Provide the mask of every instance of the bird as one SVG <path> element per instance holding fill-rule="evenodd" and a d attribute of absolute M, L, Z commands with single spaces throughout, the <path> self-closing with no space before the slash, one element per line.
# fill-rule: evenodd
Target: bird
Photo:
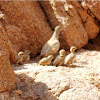
<path fill-rule="evenodd" d="M 3 13 L 0 11 L 0 30 L 2 30 L 3 29 L 2 20 L 5 18 Z"/>
<path fill-rule="evenodd" d="M 73 61 L 76 55 L 75 52 L 76 49 L 77 51 L 77 47 L 76 46 L 72 46 L 70 49 L 70 53 L 65 57 L 64 61 L 64 65 L 73 66 Z"/>
<path fill-rule="evenodd" d="M 5 16 L 2 12 L 1 10 L 0 13 L 0 19 L 4 19 L 5 17 Z"/>
<path fill-rule="evenodd" d="M 4 14 L 0 14 L 0 19 L 3 19 L 4 18 Z"/>
<path fill-rule="evenodd" d="M 28 50 L 27 50 L 24 52 L 23 61 L 29 61 L 30 59 L 30 53 L 32 53 Z"/>
<path fill-rule="evenodd" d="M 24 53 L 25 52 L 21 51 L 17 54 L 16 59 L 16 65 L 22 65 L 22 64 Z"/>
<path fill-rule="evenodd" d="M 39 62 L 39 64 L 45 66 L 46 65 L 50 65 L 52 60 L 54 57 L 53 55 L 50 55 L 47 57 L 42 58 Z"/>
<path fill-rule="evenodd" d="M 60 32 L 62 29 L 62 27 L 60 26 L 56 26 L 54 32 L 52 36 L 44 45 L 41 51 L 41 52 L 40 56 L 47 57 L 49 55 L 53 55 L 57 53 L 60 47 L 59 36 Z"/>
<path fill-rule="evenodd" d="M 55 66 L 59 66 L 63 65 L 65 56 L 66 56 L 66 51 L 63 49 L 62 48 L 59 52 L 59 54 L 55 59 L 53 62 L 54 67 Z"/>

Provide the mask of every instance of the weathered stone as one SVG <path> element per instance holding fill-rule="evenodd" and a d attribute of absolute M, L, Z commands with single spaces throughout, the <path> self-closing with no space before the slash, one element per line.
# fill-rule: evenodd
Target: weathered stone
<path fill-rule="evenodd" d="M 10 54 L 12 52 L 9 51 L 10 47 L 10 45 L 8 45 L 8 41 L 7 34 L 5 32 L 3 26 L 0 30 L 0 92 L 4 91 L 11 90 L 14 85 L 15 81 L 15 75 L 13 69 L 11 67 L 10 60 L 9 62 Z"/>
<path fill-rule="evenodd" d="M 18 51 L 23 50 L 23 51 L 27 49 L 31 51 L 33 55 L 35 55 L 40 52 L 43 45 L 51 36 L 53 32 L 52 31 L 48 23 L 47 22 L 46 18 L 41 8 L 40 7 L 38 2 L 36 1 L 32 2 L 34 1 L 26 1 L 26 0 L 22 2 L 18 1 L 14 2 L 16 1 L 1 1 L 1 3 L 0 1 L 1 7 L 6 15 L 5 20 L 5 25 L 6 31 L 8 34 L 8 36 L 10 40 L 14 46 L 17 52 Z"/>
<path fill-rule="evenodd" d="M 10 97 L 9 92 L 4 92 L 0 93 L 0 100 L 9 100 Z"/>
<path fill-rule="evenodd" d="M 66 47 L 74 45 L 78 47 L 79 48 L 83 47 L 86 43 L 87 44 L 88 39 L 94 39 L 97 35 L 99 33 L 99 29 L 97 21 L 95 18 L 97 18 L 99 20 L 100 9 L 99 11 L 100 6 L 100 2 L 96 1 L 73 1 L 67 0 L 69 1 L 63 0 L 62 1 L 56 0 L 52 0 L 48 1 L 45 2 L 41 1 L 40 2 L 40 3 L 43 9 L 47 16 L 50 23 L 53 28 L 57 25 L 60 24 L 65 27 L 60 37 L 61 46 L 62 48 L 66 48 Z"/>
<path fill-rule="evenodd" d="M 91 17 L 89 17 L 91 16 L 87 17 L 86 24 L 85 22 L 84 26 L 87 32 L 90 39 L 93 39 L 98 35 L 99 31 L 99 27 L 95 24 L 95 20 Z"/>
<path fill-rule="evenodd" d="M 40 4 L 42 8 L 45 13 L 45 15 L 46 15 L 49 22 L 49 23 L 53 29 L 58 25 L 60 24 L 60 23 L 56 17 L 56 16 L 52 7 L 49 1 L 44 1 L 46 2 L 43 1 L 39 1 Z"/>
<path fill-rule="evenodd" d="M 54 28 L 54 23 L 56 23 L 56 25 L 60 23 L 64 28 L 64 29 L 61 34 L 60 36 L 61 46 L 63 48 L 68 48 L 70 46 L 74 45 L 78 47 L 79 48 L 83 47 L 87 42 L 88 41 L 88 37 L 87 33 L 84 28 L 80 17 L 77 12 L 77 10 L 73 7 L 75 6 L 73 6 L 65 1 L 66 0 L 61 1 L 57 0 L 49 0 L 51 1 L 43 2 L 40 1 L 41 5 L 44 9 L 44 10 L 46 13 L 48 15 L 52 14 L 52 16 L 56 18 L 52 19 L 49 15 L 48 17 L 48 18 L 50 17 L 49 21 L 50 21 L 51 24 Z M 49 9 L 48 13 L 47 11 L 46 7 L 47 8 Z M 54 12 L 49 12 L 52 11 L 52 8 Z"/>
<path fill-rule="evenodd" d="M 91 0 L 93 1 L 85 1 L 85 0 L 81 2 L 82 7 L 86 10 L 90 10 L 90 14 L 92 14 L 94 16 L 100 21 L 100 1 L 96 0 L 98 1 Z"/>
<path fill-rule="evenodd" d="M 84 27 L 85 28 L 88 35 L 89 39 L 93 39 L 94 38 L 98 35 L 99 31 L 99 28 L 96 22 L 96 21 L 92 15 L 92 12 L 91 15 L 89 12 L 88 14 L 88 9 L 86 10 L 83 9 L 81 5 L 80 5 L 78 1 L 71 1 L 71 4 L 76 7 L 76 9 L 78 12 L 82 20 Z"/>
<path fill-rule="evenodd" d="M 4 91 L 11 90 L 14 85 L 15 81 L 15 75 L 13 69 L 11 67 L 9 60 L 9 56 L 7 52 L 8 51 L 0 51 L 0 92 Z"/>

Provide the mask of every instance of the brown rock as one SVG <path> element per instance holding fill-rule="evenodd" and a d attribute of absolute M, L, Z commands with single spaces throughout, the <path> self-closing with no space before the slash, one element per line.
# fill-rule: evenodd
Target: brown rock
<path fill-rule="evenodd" d="M 100 2 L 98 0 L 96 1 L 92 0 L 94 1 L 85 1 L 85 0 L 81 2 L 82 6 L 85 10 L 89 9 L 90 10 L 90 14 L 92 14 L 94 16 L 100 21 Z"/>
<path fill-rule="evenodd" d="M 0 93 L 0 100 L 9 100 L 10 97 L 9 92 L 4 92 Z"/>
<path fill-rule="evenodd" d="M 50 3 L 50 1 L 44 1 L 46 2 L 42 1 L 39 1 L 40 4 L 48 19 L 49 23 L 53 29 L 58 25 L 60 24 L 60 23 L 56 17 L 56 16 L 52 7 Z"/>
<path fill-rule="evenodd" d="M 64 29 L 60 37 L 61 47 L 62 48 L 68 48 L 68 46 L 70 46 L 74 45 L 79 48 L 83 47 L 86 43 L 87 44 L 88 39 L 94 39 L 97 35 L 99 32 L 98 21 L 94 18 L 100 19 L 99 17 L 100 13 L 100 2 L 96 1 L 80 1 L 82 2 L 76 1 L 70 1 L 62 0 L 64 1 L 54 0 L 44 2 L 40 1 L 40 3 L 43 9 L 47 16 L 50 23 L 53 28 L 57 25 L 62 24 L 63 27 L 64 25 Z"/>
<path fill-rule="evenodd" d="M 14 48 L 14 47 L 10 41 L 8 39 L 8 44 L 7 42 L 8 46 L 9 54 L 9 59 L 11 63 L 15 63 L 16 61 L 17 52 L 16 51 Z"/>
<path fill-rule="evenodd" d="M 22 91 L 20 90 L 14 90 L 14 91 L 16 95 L 21 95 L 22 93 Z"/>
<path fill-rule="evenodd" d="M 9 52 L 10 47 L 9 49 L 10 45 L 8 45 L 8 39 L 6 33 L 5 34 L 3 26 L 0 30 L 0 72 L 1 70 L 0 75 L 0 92 L 5 91 L 12 89 L 13 86 L 15 82 L 15 75 L 13 69 L 11 67 L 9 59 L 10 57 L 10 50 Z"/>
<path fill-rule="evenodd" d="M 14 87 L 15 79 L 15 75 L 13 69 L 11 67 L 9 60 L 9 56 L 7 52 L 8 51 L 0 51 L 0 70 L 1 68 L 0 72 L 1 70 L 0 75 L 0 92 L 5 91 L 12 89 L 13 85 Z"/>
<path fill-rule="evenodd" d="M 99 28 L 97 24 L 96 25 L 96 21 L 92 15 L 91 11 L 89 14 L 88 10 L 89 11 L 88 9 L 84 10 L 80 4 L 79 5 L 78 1 L 74 1 L 70 3 L 72 4 L 72 5 L 76 7 L 76 9 L 78 12 L 82 20 L 84 27 L 86 30 L 89 37 L 89 39 L 93 39 L 94 38 L 98 35 L 99 31 Z M 91 13 L 91 14 L 90 15 L 90 13 Z"/>
<path fill-rule="evenodd" d="M 8 34 L 8 36 L 10 40 L 14 46 L 17 51 L 23 51 L 27 49 L 31 51 L 33 55 L 35 55 L 40 52 L 41 49 L 44 43 L 49 39 L 53 32 L 52 31 L 49 25 L 46 20 L 46 18 L 42 10 L 39 6 L 39 3 L 36 1 L 32 2 L 34 1 L 26 1 L 26 0 L 22 2 L 18 1 L 14 2 L 15 1 L 9 1 L 11 2 L 7 1 L 8 2 L 2 1 L 0 2 L 2 10 L 3 8 L 6 15 L 5 21 L 6 23 L 5 22 L 6 31 Z M 17 12 L 19 13 L 16 13 Z"/>
<path fill-rule="evenodd" d="M 85 22 L 84 26 L 88 34 L 90 39 L 94 39 L 98 34 L 99 32 L 99 28 L 95 23 L 94 19 L 93 18 L 89 16 L 87 19 L 86 24 Z"/>
<path fill-rule="evenodd" d="M 42 3 L 40 2 L 42 6 L 47 13 L 48 16 L 52 10 L 53 8 L 54 13 L 51 15 L 54 15 L 55 19 L 49 19 L 52 26 L 53 26 L 54 23 L 57 23 L 58 25 L 57 20 L 64 28 L 64 29 L 61 35 L 60 42 L 61 40 L 61 47 L 63 48 L 67 48 L 68 50 L 68 47 L 74 45 L 79 48 L 83 47 L 88 41 L 88 37 L 87 33 L 84 28 L 82 23 L 81 19 L 76 10 L 72 5 L 65 1 L 52 0 L 48 1 L 48 3 L 42 2 Z M 49 9 L 48 13 L 46 9 L 47 8 Z M 47 4 L 46 5 L 46 6 L 43 5 Z M 52 7 L 47 7 L 50 6 Z"/>

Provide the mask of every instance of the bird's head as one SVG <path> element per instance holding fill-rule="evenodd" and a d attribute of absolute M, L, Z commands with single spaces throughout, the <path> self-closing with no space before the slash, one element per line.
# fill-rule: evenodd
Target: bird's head
<path fill-rule="evenodd" d="M 55 30 L 58 34 L 62 29 L 62 27 L 60 26 L 56 26 L 55 29 Z"/>
<path fill-rule="evenodd" d="M 2 11 L 0 11 L 0 19 L 4 19 L 5 17 L 5 13 L 4 15 Z"/>
<path fill-rule="evenodd" d="M 49 55 L 48 58 L 52 60 L 54 57 L 53 55 Z"/>
<path fill-rule="evenodd" d="M 29 54 L 31 53 L 30 50 L 26 50 L 25 53 L 26 54 L 30 55 Z"/>
<path fill-rule="evenodd" d="M 24 51 L 23 53 L 22 51 L 18 53 L 18 56 L 24 56 Z"/>
<path fill-rule="evenodd" d="M 66 53 L 67 52 L 63 49 L 62 48 L 59 52 L 60 56 L 64 56 Z"/>
<path fill-rule="evenodd" d="M 69 51 L 74 53 L 75 51 L 76 49 L 77 51 L 77 47 L 76 46 L 72 46 L 70 49 L 71 50 Z"/>

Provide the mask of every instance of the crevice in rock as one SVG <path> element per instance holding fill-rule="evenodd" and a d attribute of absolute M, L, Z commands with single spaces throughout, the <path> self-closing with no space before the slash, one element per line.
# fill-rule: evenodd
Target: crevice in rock
<path fill-rule="evenodd" d="M 91 11 L 88 7 L 87 13 L 96 21 L 94 21 L 96 25 L 98 25 L 99 27 L 100 23 L 100 22 L 96 17 Z"/>
<path fill-rule="evenodd" d="M 61 90 L 58 96 L 59 98 L 61 94 L 65 91 L 71 88 L 70 87 L 69 85 L 67 86 L 63 89 Z"/>
<path fill-rule="evenodd" d="M 87 44 L 83 47 L 84 49 L 93 50 L 100 51 L 100 31 L 99 33 L 95 39 L 91 39 L 87 42 L 89 43 Z"/>
<path fill-rule="evenodd" d="M 81 4 L 82 1 L 78 0 L 78 2 L 80 6 L 79 8 L 77 7 L 76 6 L 77 9 L 76 10 L 81 19 L 81 20 L 83 24 L 83 27 L 85 22 L 86 24 L 88 17 L 87 18 L 85 21 L 83 21 L 81 16 L 78 10 L 79 9 L 85 10 L 84 9 Z"/>
<path fill-rule="evenodd" d="M 91 11 L 88 7 L 87 12 L 91 17 L 95 19 L 96 17 Z"/>
<path fill-rule="evenodd" d="M 44 13 L 45 16 L 49 25 L 54 32 L 54 29 L 51 24 L 47 15 L 40 2 L 42 1 L 38 1 L 40 6 L 40 7 Z"/>
<path fill-rule="evenodd" d="M 78 0 L 79 4 L 81 7 L 81 8 L 85 10 L 82 6 L 81 3 L 83 1 Z"/>
<path fill-rule="evenodd" d="M 84 23 L 82 19 L 80 14 L 79 13 L 77 9 L 76 8 L 78 15 L 79 15 L 81 20 L 83 24 L 84 27 Z M 85 20 L 85 22 L 86 22 L 86 21 Z"/>

